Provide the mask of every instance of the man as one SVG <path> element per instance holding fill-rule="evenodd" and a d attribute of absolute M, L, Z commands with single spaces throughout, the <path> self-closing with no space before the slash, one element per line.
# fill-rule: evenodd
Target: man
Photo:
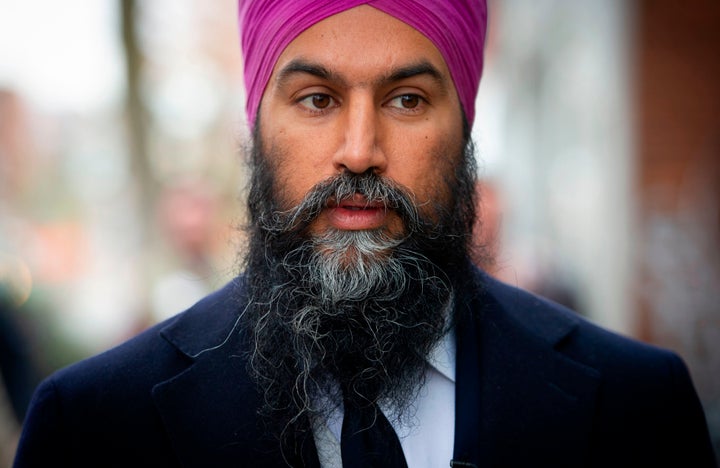
<path fill-rule="evenodd" d="M 197 305 L 116 348 L 56 373 L 38 388 L 21 440 L 15 467 L 36 466 L 343 466 L 474 467 L 505 466 L 714 466 L 713 455 L 702 410 L 684 364 L 675 354 L 611 334 L 552 303 L 493 280 L 469 263 L 474 216 L 474 165 L 469 136 L 481 68 L 487 6 L 480 0 L 273 1 L 247 0 L 240 8 L 249 120 L 253 130 L 252 185 L 249 197 L 250 239 L 244 274 Z"/>

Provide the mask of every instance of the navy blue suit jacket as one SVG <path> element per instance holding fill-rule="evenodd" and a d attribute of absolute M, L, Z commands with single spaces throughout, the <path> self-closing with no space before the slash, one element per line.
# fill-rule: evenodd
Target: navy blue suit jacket
<path fill-rule="evenodd" d="M 685 365 L 676 354 L 608 332 L 555 304 L 492 279 L 475 270 L 470 292 L 464 292 L 458 306 L 470 319 L 458 324 L 458 361 L 455 458 L 482 467 L 525 467 L 716 466 L 703 412 Z M 261 434 L 256 413 L 258 394 L 247 376 L 241 355 L 243 333 L 234 328 L 245 303 L 243 279 L 239 278 L 184 312 L 147 330 L 122 345 L 57 372 L 38 386 L 26 420 L 14 468 L 53 466 L 89 467 L 134 466 L 173 467 L 286 467 L 276 441 Z M 311 437 L 289 460 L 303 466 L 318 466 Z"/>

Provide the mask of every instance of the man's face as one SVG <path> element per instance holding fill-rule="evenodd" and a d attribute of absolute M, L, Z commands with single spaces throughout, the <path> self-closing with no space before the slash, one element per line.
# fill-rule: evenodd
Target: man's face
<path fill-rule="evenodd" d="M 462 153 L 463 135 L 460 105 L 449 71 L 441 54 L 425 36 L 406 24 L 369 6 L 359 6 L 328 18 L 312 26 L 291 42 L 278 59 L 262 99 L 259 127 L 263 153 L 275 159 L 267 162 L 273 167 L 276 195 L 283 209 L 291 209 L 319 182 L 344 171 L 358 174 L 372 172 L 406 188 L 412 193 L 421 213 L 432 217 L 431 206 L 448 204 L 447 181 L 458 161 L 451 159 Z M 309 227 L 312 234 L 323 234 L 330 229 L 343 231 L 384 230 L 399 237 L 404 231 L 400 217 L 380 201 L 369 202 L 362 194 L 341 200 L 331 200 Z"/>
<path fill-rule="evenodd" d="M 430 351 L 447 330 L 453 294 L 465 275 L 463 265 L 469 251 L 474 211 L 475 168 L 471 144 L 466 140 L 460 103 L 443 57 L 427 38 L 409 26 L 369 6 L 359 6 L 315 24 L 290 43 L 278 60 L 263 96 L 250 160 L 252 170 L 248 204 L 250 219 L 246 262 L 250 303 L 242 316 L 242 327 L 249 331 L 252 345 L 247 355 L 253 376 L 267 403 L 262 410 L 282 427 L 302 414 L 321 415 L 342 400 L 336 391 L 344 387 L 358 404 L 382 401 L 400 415 L 420 388 Z"/>

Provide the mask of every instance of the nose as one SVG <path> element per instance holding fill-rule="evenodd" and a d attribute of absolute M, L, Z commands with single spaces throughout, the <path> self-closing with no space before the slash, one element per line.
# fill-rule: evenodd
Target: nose
<path fill-rule="evenodd" d="M 358 174 L 371 170 L 376 173 L 381 173 L 386 170 L 387 160 L 379 143 L 381 130 L 379 123 L 379 117 L 372 95 L 353 96 L 348 102 L 345 108 L 340 131 L 342 138 L 333 161 L 337 170 L 344 170 Z"/>

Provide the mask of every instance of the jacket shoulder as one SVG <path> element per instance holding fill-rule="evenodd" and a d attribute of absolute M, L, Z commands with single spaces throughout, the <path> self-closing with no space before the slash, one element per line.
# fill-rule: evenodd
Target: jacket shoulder
<path fill-rule="evenodd" d="M 153 397 L 153 391 L 158 385 L 185 373 L 195 361 L 189 352 L 210 345 L 230 327 L 236 318 L 235 308 L 238 280 L 234 281 L 203 299 L 187 310 L 147 329 L 118 345 L 54 372 L 42 382 L 35 391 L 24 425 L 15 466 L 43 466 L 51 461 L 64 460 L 69 464 L 82 454 L 90 459 L 94 449 L 104 454 L 123 453 L 114 461 L 101 456 L 98 460 L 106 460 L 109 466 L 119 466 L 120 461 L 140 456 L 155 466 L 175 465 L 163 421 Z M 77 466 L 87 466 L 80 462 Z"/>
<path fill-rule="evenodd" d="M 479 273 L 483 291 L 476 303 L 481 315 L 481 327 L 491 327 L 505 336 L 513 336 L 513 343 L 504 345 L 502 339 L 493 343 L 512 349 L 514 353 L 522 353 L 529 369 L 547 376 L 561 368 L 558 364 L 569 362 L 588 370 L 597 378 L 597 392 L 593 401 L 592 436 L 588 449 L 591 466 L 612 466 L 618 459 L 615 455 L 625 452 L 629 467 L 631 459 L 641 465 L 653 460 L 675 466 L 682 466 L 694 456 L 701 466 L 714 466 L 714 455 L 702 407 L 686 364 L 678 353 L 605 328 L 571 310 L 542 297 L 498 281 Z M 554 382 L 561 388 L 573 388 L 571 375 L 558 373 Z"/>
<path fill-rule="evenodd" d="M 175 374 L 191 362 L 193 350 L 211 346 L 229 331 L 237 317 L 237 294 L 240 289 L 240 279 L 235 279 L 220 289 L 202 299 L 188 309 L 178 314 L 148 328 L 129 339 L 107 350 L 70 365 L 54 373 L 50 378 L 67 386 L 74 387 L 76 382 L 80 387 L 86 387 L 94 382 L 101 383 L 111 386 L 121 382 L 127 392 L 129 384 L 140 379 L 149 379 L 148 385 L 157 380 L 163 380 Z"/>
<path fill-rule="evenodd" d="M 569 357 L 588 366 L 602 371 L 627 372 L 629 377 L 642 369 L 651 373 L 668 375 L 687 368 L 683 359 L 673 350 L 642 341 L 634 337 L 609 329 L 574 311 L 547 298 L 490 277 L 482 271 L 478 275 L 482 292 L 476 308 L 480 311 L 483 327 L 488 323 L 501 323 L 505 326 L 524 331 L 521 336 L 540 342 Z M 642 378 L 642 375 L 634 374 L 636 378 Z"/>

